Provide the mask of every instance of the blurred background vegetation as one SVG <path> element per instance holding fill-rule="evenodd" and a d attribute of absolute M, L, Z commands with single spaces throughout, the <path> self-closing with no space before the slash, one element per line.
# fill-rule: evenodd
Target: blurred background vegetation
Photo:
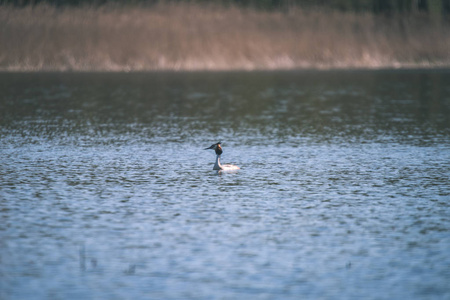
<path fill-rule="evenodd" d="M 423 12 L 438 16 L 450 13 L 450 0 L 0 0 L 0 4 L 8 4 L 16 6 L 36 5 L 44 3 L 59 6 L 70 6 L 89 5 L 98 6 L 108 4 L 133 5 L 152 5 L 171 2 L 173 3 L 184 2 L 199 4 L 232 5 L 268 10 L 288 10 L 292 8 L 312 8 L 329 9 L 343 11 L 380 13 L 408 13 Z"/>
<path fill-rule="evenodd" d="M 235 70 L 329 68 L 353 68 L 450 67 L 450 0 L 171 0 L 0 0 L 0 70 L 21 71 L 61 70 L 86 71 L 202 70 Z"/>

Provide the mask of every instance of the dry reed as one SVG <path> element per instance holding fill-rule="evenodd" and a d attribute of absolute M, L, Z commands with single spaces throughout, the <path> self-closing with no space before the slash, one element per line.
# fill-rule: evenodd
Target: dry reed
<path fill-rule="evenodd" d="M 140 7 L 58 8 L 43 5 L 20 8 L 0 6 L 0 70 L 13 71 L 69 70 L 82 71 L 195 70 L 234 70 L 320 68 L 385 68 L 393 67 L 450 66 L 450 27 L 447 23 L 435 24 L 425 16 L 415 15 L 400 15 L 389 18 L 375 15 L 338 12 L 308 11 L 293 9 L 288 12 L 265 12 L 245 9 L 167 3 L 149 7 Z"/>

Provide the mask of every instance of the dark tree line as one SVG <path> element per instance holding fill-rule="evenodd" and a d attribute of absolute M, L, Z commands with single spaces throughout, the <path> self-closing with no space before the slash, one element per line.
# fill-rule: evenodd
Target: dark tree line
<path fill-rule="evenodd" d="M 450 14 L 450 0 L 0 0 L 0 4 L 7 4 L 17 6 L 36 5 L 42 3 L 59 6 L 74 6 L 85 5 L 98 6 L 111 3 L 123 5 L 151 5 L 162 2 L 183 2 L 226 5 L 234 5 L 269 10 L 285 10 L 293 7 L 308 8 L 316 8 L 346 11 L 381 13 L 403 13 L 422 12 L 434 14 Z"/>

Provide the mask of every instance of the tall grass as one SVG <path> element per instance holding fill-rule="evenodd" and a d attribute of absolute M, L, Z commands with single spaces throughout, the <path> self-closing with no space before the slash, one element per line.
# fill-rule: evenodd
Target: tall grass
<path fill-rule="evenodd" d="M 126 6 L 81 7 L 59 8 L 43 5 L 20 8 L 0 5 L 0 70 L 19 71 L 59 70 L 102 71 L 175 70 L 232 70 L 316 68 L 374 68 L 395 67 L 450 66 L 450 25 L 444 22 L 437 24 L 424 15 L 400 15 L 388 17 L 373 14 L 293 9 L 288 12 L 267 12 L 229 7 L 205 6 L 182 3 L 172 4 L 166 3 L 148 7 Z"/>

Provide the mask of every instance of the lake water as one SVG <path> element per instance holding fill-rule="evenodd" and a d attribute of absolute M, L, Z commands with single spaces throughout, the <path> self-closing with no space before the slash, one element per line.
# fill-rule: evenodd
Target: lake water
<path fill-rule="evenodd" d="M 0 299 L 450 299 L 450 71 L 441 70 L 397 71 L 332 71 L 221 73 L 1 73 L 0 80 Z M 219 141 L 223 144 L 222 163 L 234 163 L 242 168 L 236 173 L 219 173 L 212 170 L 215 154 L 205 148 Z"/>

